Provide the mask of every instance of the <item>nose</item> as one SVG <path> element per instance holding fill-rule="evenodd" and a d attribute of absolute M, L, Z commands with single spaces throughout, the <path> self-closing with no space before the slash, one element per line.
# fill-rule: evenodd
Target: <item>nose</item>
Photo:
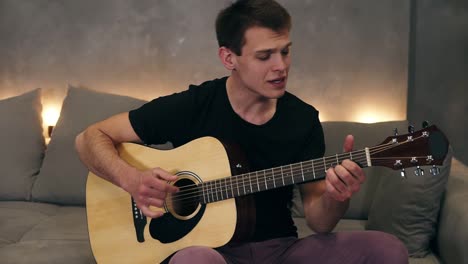
<path fill-rule="evenodd" d="M 274 56 L 273 61 L 272 70 L 274 71 L 278 71 L 282 72 L 286 70 L 289 64 L 289 57 L 287 56 L 281 56 L 281 54 L 274 54 L 277 56 Z"/>

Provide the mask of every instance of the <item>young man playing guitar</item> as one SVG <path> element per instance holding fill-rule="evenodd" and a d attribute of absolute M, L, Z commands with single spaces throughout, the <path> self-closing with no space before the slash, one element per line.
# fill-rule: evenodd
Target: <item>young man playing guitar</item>
<path fill-rule="evenodd" d="M 216 25 L 216 31 L 219 44 L 219 57 L 224 67 L 231 72 L 230 76 L 205 82 L 198 86 L 191 86 L 186 91 L 156 99 L 135 110 L 117 115 L 89 127 L 76 138 L 76 146 L 82 160 L 92 172 L 127 191 L 145 216 L 157 218 L 163 214 L 150 209 L 150 207 L 163 207 L 166 195 L 177 192 L 178 188 L 168 183 L 178 178 L 160 167 L 145 171 L 137 170 L 120 158 L 115 146 L 123 142 L 133 142 L 149 144 L 171 142 L 177 147 L 203 136 L 211 136 L 221 140 L 238 144 L 245 153 L 251 172 L 323 156 L 325 150 L 323 133 L 317 110 L 286 91 L 290 62 L 291 41 L 289 37 L 291 22 L 288 12 L 276 2 L 269 0 L 236 1 L 218 14 Z M 325 180 L 300 185 L 306 219 L 309 227 L 318 234 L 298 240 L 289 206 L 293 196 L 291 186 L 252 194 L 256 211 L 252 224 L 255 228 L 253 234 L 244 241 L 233 243 L 215 249 L 199 246 L 188 247 L 179 251 L 170 258 L 171 263 L 408 263 L 406 247 L 393 236 L 376 231 L 330 233 L 348 208 L 350 198 L 358 191 L 365 178 L 363 170 L 353 161 L 345 160 L 340 164 L 328 169 Z M 351 135 L 344 140 L 344 151 L 351 151 L 354 140 Z"/>

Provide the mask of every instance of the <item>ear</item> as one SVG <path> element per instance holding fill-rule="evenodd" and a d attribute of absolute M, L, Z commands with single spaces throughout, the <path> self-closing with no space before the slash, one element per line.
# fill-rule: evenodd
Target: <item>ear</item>
<path fill-rule="evenodd" d="M 231 71 L 234 70 L 235 70 L 235 60 L 236 62 L 235 54 L 229 49 L 223 46 L 224 47 L 220 47 L 218 51 L 218 55 L 222 63 L 226 69 Z"/>

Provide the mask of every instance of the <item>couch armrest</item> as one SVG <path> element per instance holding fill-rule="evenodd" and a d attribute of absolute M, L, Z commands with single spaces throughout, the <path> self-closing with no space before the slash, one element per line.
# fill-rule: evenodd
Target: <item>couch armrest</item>
<path fill-rule="evenodd" d="M 440 257 L 441 257 L 444 263 L 468 263 L 468 235 L 468 203 L 465 201 L 468 201 L 468 166 L 453 158 L 452 163 L 451 172 L 447 183 L 446 194 L 442 205 L 438 231 L 438 236 L 437 245 Z"/>

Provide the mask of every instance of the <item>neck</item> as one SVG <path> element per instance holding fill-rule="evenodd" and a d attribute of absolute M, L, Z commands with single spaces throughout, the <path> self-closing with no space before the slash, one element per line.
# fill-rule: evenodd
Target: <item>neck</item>
<path fill-rule="evenodd" d="M 271 99 L 265 97 L 243 85 L 241 81 L 231 75 L 227 80 L 226 86 L 228 98 L 231 105 L 236 114 L 240 116 L 243 120 L 256 125 L 262 125 L 269 121 L 274 115 L 276 111 L 277 99 Z"/>
<path fill-rule="evenodd" d="M 210 203 L 218 201 L 242 196 L 301 183 L 321 180 L 325 178 L 327 169 L 341 163 L 343 160 L 348 159 L 354 160 L 364 167 L 372 166 L 370 159 L 369 148 L 346 153 L 337 154 L 330 156 L 267 169 L 238 175 L 209 181 L 203 183 L 196 187 L 201 189 L 195 192 L 202 203 Z M 186 191 L 190 194 L 194 193 L 193 187 Z"/>

